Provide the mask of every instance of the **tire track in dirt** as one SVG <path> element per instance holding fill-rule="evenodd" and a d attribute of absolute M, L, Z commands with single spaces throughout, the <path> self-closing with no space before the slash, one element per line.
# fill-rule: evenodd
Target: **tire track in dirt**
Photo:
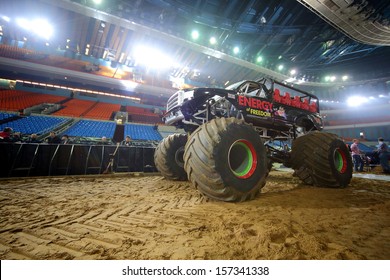
<path fill-rule="evenodd" d="M 201 196 L 189 182 L 177 182 L 166 180 L 160 176 L 134 177 L 123 175 L 80 177 L 67 177 L 3 180 L 0 188 L 0 258 L 5 259 L 367 259 L 388 259 L 390 250 L 390 223 L 388 216 L 390 209 L 390 183 L 357 179 L 347 189 L 327 189 L 304 186 L 297 179 L 286 173 L 271 173 L 269 180 L 258 199 L 242 203 L 225 203 L 210 200 Z"/>

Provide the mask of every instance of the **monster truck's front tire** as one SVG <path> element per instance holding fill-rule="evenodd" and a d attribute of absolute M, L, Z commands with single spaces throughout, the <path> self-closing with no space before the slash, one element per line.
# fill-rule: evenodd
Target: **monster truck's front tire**
<path fill-rule="evenodd" d="M 266 178 L 268 174 L 266 151 L 261 139 L 257 132 L 249 125 L 235 118 L 217 118 L 201 126 L 191 134 L 186 144 L 184 156 L 185 168 L 189 179 L 203 195 L 207 196 L 214 199 L 224 201 L 242 201 L 253 199 L 260 191 L 265 184 Z"/>
<path fill-rule="evenodd" d="M 292 167 L 295 171 L 295 175 L 299 177 L 305 184 L 327 187 L 345 187 L 350 183 L 352 176 L 352 160 L 348 150 L 344 142 L 338 138 L 335 134 L 320 132 L 316 131 L 298 138 L 292 143 L 291 164 Z"/>
<path fill-rule="evenodd" d="M 157 169 L 165 178 L 173 180 L 180 180 L 182 181 L 187 180 L 187 175 L 184 169 L 184 162 L 183 160 L 184 148 L 188 138 L 186 134 L 172 134 L 162 140 L 158 145 L 155 151 L 154 155 L 154 159 L 155 165 Z"/>

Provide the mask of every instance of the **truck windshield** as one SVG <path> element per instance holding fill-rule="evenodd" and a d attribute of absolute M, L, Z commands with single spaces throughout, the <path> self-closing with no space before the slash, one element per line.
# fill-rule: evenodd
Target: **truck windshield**
<path fill-rule="evenodd" d="M 242 84 L 245 82 L 246 82 L 246 80 L 242 80 L 242 81 L 237 82 L 225 88 L 228 90 L 232 90 L 236 89 Z"/>

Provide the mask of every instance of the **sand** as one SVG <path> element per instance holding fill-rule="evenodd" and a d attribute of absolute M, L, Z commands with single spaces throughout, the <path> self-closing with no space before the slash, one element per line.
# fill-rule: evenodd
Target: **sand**
<path fill-rule="evenodd" d="M 268 260 L 305 260 L 309 259 L 322 260 L 336 259 L 369 260 L 390 260 L 390 182 L 353 178 L 351 184 L 345 189 L 318 188 L 304 185 L 289 172 L 272 171 L 260 196 L 254 200 L 242 203 L 229 203 L 215 201 L 202 197 L 190 183 L 170 181 L 158 175 L 150 176 L 136 176 L 129 174 L 115 174 L 95 176 L 80 176 L 0 179 L 0 255 L 1 259 L 58 259 L 95 260 L 99 259 L 154 260 L 234 259 L 247 260 L 261 259 Z"/>

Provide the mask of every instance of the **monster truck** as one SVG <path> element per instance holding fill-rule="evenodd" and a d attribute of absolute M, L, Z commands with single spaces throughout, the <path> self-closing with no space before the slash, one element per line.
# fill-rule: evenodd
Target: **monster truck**
<path fill-rule="evenodd" d="M 225 89 L 217 88 L 198 88 L 178 91 L 169 98 L 164 123 L 184 129 L 186 133 L 169 135 L 159 143 L 154 154 L 155 166 L 165 178 L 175 180 L 184 180 L 188 178 L 203 195 L 215 199 L 225 201 L 243 201 L 255 198 L 263 186 L 273 163 L 277 162 L 294 169 L 294 174 L 306 184 L 329 187 L 345 187 L 350 183 L 352 175 L 352 160 L 345 143 L 334 134 L 322 132 L 322 119 L 319 112 L 319 99 L 314 95 L 296 88 L 268 78 L 262 78 L 256 81 L 243 81 L 233 84 Z"/>

